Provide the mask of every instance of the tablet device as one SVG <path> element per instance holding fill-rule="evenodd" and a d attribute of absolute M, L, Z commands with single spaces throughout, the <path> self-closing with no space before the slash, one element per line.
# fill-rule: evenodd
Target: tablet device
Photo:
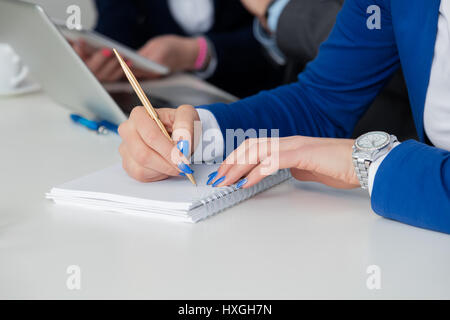
<path fill-rule="evenodd" d="M 125 114 L 92 73 L 57 28 L 48 17 L 40 6 L 28 2 L 16 0 L 0 0 L 0 42 L 9 43 L 28 67 L 33 77 L 42 87 L 52 99 L 76 113 L 88 118 L 100 120 L 106 120 L 115 124 L 119 124 L 127 118 Z"/>
<path fill-rule="evenodd" d="M 94 31 L 70 29 L 63 23 L 59 21 L 52 20 L 64 36 L 68 39 L 74 41 L 82 39 L 89 45 L 96 49 L 107 48 L 114 48 L 124 57 L 132 62 L 134 66 L 145 71 L 149 71 L 156 74 L 163 75 L 167 75 L 170 71 L 168 67 L 159 64 L 139 55 L 133 50 L 101 34 Z"/>
<path fill-rule="evenodd" d="M 74 50 L 60 31 L 48 17 L 40 6 L 20 0 L 0 0 L 0 42 L 9 43 L 29 68 L 33 77 L 53 100 L 85 118 L 96 120 L 106 120 L 113 123 L 118 124 L 127 119 L 127 115 L 135 105 L 141 104 L 133 92 L 123 92 L 115 90 L 108 92 L 87 67 Z M 204 104 L 208 102 L 233 102 L 233 98 L 225 98 L 219 95 L 210 94 L 200 89 L 172 86 L 163 87 L 159 96 L 150 95 L 150 99 L 155 107 L 168 107 L 183 104 Z"/>

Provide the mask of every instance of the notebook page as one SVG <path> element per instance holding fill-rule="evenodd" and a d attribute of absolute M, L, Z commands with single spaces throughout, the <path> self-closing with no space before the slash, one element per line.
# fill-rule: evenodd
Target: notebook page
<path fill-rule="evenodd" d="M 142 205 L 177 210 L 188 210 L 196 200 L 215 193 L 218 189 L 214 189 L 210 186 L 206 186 L 209 174 L 217 170 L 220 165 L 192 165 L 191 168 L 195 171 L 194 176 L 197 182 L 198 186 L 193 186 L 187 178 L 183 177 L 176 177 L 166 180 L 150 183 L 141 183 L 129 177 L 120 164 L 113 166 L 78 179 L 74 180 L 52 189 L 51 194 L 59 196 L 72 197 L 82 197 L 129 203 L 132 202 L 138 205 Z"/>

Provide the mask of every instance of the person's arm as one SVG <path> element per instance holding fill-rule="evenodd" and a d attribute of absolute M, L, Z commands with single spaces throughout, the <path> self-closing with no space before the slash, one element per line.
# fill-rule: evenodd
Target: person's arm
<path fill-rule="evenodd" d="M 442 232 L 450 233 L 450 152 L 410 140 L 399 144 L 386 155 L 379 165 L 374 162 L 369 169 L 371 176 L 375 176 L 374 182 L 371 178 L 369 182 L 372 195 L 372 209 L 381 216 L 414 226 Z M 250 188 L 269 175 L 280 169 L 289 168 L 297 180 L 318 182 L 336 188 L 355 188 L 360 186 L 353 163 L 352 152 L 353 140 L 325 138 L 316 138 L 297 136 L 279 139 L 259 139 L 247 140 L 226 159 L 217 172 L 212 173 L 208 184 L 214 187 L 221 187 L 235 184 L 236 188 Z"/>
<path fill-rule="evenodd" d="M 299 82 L 265 92 L 229 105 L 217 104 L 199 107 L 211 111 L 217 119 L 225 138 L 227 129 L 279 129 L 280 136 L 302 135 L 324 137 L 349 137 L 356 123 L 399 65 L 399 59 L 389 13 L 389 6 L 382 1 L 364 1 L 348 0 L 339 15 L 337 23 L 328 40 L 322 46 L 318 56 L 299 77 Z M 382 7 L 382 30 L 369 30 L 366 25 L 367 15 L 367 7 L 375 3 Z"/>
<path fill-rule="evenodd" d="M 418 227 L 442 232 L 450 233 L 450 152 L 437 148 L 432 147 L 412 140 L 402 143 L 392 150 L 382 162 L 375 175 L 371 198 L 373 210 L 381 216 Z"/>
<path fill-rule="evenodd" d="M 316 57 L 320 44 L 324 42 L 331 31 L 336 19 L 336 17 L 343 4 L 343 0 L 274 0 L 276 1 L 241 0 L 248 10 L 255 15 L 260 23 L 255 24 L 255 34 L 258 40 L 265 46 L 269 53 L 284 60 L 286 57 L 305 64 Z"/>
<path fill-rule="evenodd" d="M 298 61 L 309 62 L 317 56 L 319 45 L 326 40 L 330 33 L 336 21 L 336 16 L 341 9 L 343 4 L 343 0 L 324 0 L 320 1 L 314 0 L 290 0 L 284 8 L 282 12 L 277 19 L 270 24 L 274 28 L 275 36 L 278 47 L 285 55 Z M 271 18 L 269 13 L 269 23 Z M 276 16 L 271 19 L 275 20 Z"/>

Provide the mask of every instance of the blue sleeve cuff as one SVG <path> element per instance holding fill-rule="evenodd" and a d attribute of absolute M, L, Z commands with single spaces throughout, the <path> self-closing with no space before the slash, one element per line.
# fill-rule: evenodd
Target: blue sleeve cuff
<path fill-rule="evenodd" d="M 381 164 L 375 177 L 371 201 L 373 210 L 381 216 L 418 227 L 442 232 L 450 233 L 450 153 L 444 150 L 431 147 L 413 140 L 410 140 L 402 143 L 390 152 Z"/>

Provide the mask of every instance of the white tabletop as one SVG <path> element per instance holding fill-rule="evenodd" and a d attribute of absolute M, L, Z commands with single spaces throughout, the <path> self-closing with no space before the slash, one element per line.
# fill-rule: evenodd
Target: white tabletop
<path fill-rule="evenodd" d="M 371 210 L 368 196 L 362 191 L 338 191 L 315 184 L 287 182 L 214 217 L 195 225 L 162 221 L 157 219 L 95 212 L 77 208 L 59 207 L 44 199 L 44 195 L 53 186 L 121 161 L 117 151 L 121 139 L 116 136 L 99 136 L 71 123 L 68 112 L 40 93 L 14 98 L 0 98 L 0 173 L 0 298 L 134 298 L 183 299 L 248 298 L 256 299 L 339 298 L 450 298 L 450 236 L 415 228 L 378 217 Z M 81 290 L 68 290 L 66 269 L 73 264 L 81 268 Z M 369 290 L 365 282 L 369 276 L 366 272 L 369 265 L 378 265 L 381 271 L 381 290 Z"/>

